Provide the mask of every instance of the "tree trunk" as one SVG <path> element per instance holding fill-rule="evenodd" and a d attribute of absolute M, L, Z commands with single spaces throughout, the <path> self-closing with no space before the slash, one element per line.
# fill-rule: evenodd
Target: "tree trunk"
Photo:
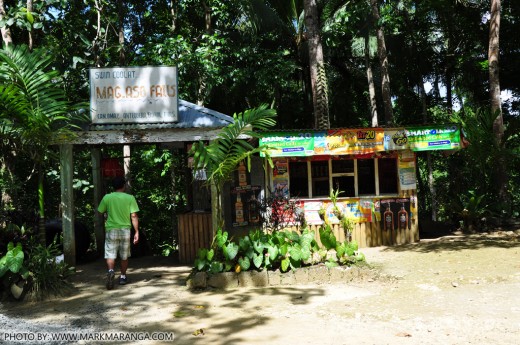
<path fill-rule="evenodd" d="M 0 29 L 1 37 L 2 35 L 2 40 L 4 44 L 4 48 L 7 48 L 8 46 L 13 44 L 13 42 L 10 29 L 7 27 L 3 27 Z M 0 20 L 4 19 L 6 15 L 4 3 L 4 0 L 0 0 Z"/>
<path fill-rule="evenodd" d="M 170 11 L 172 18 L 171 32 L 175 32 L 176 28 L 177 14 L 176 7 L 176 3 L 174 0 L 170 0 Z"/>
<path fill-rule="evenodd" d="M 369 102 L 371 114 L 371 123 L 372 127 L 378 127 L 377 104 L 376 100 L 375 87 L 374 83 L 372 70 L 370 62 L 369 36 L 368 31 L 365 37 L 365 49 L 364 51 L 366 67 L 367 78 L 369 91 Z"/>
<path fill-rule="evenodd" d="M 370 0 L 372 9 L 372 14 L 374 22 L 376 25 L 377 38 L 378 46 L 378 52 L 381 68 L 382 86 L 382 92 L 385 115 L 385 121 L 387 126 L 393 124 L 393 113 L 391 97 L 390 84 L 390 80 L 388 66 L 388 60 L 384 32 L 381 24 L 380 23 L 380 15 L 377 0 Z"/>
<path fill-rule="evenodd" d="M 119 62 L 120 66 L 126 66 L 125 44 L 124 29 L 124 9 L 123 0 L 118 0 L 117 4 L 118 10 L 118 32 L 119 54 Z"/>
<path fill-rule="evenodd" d="M 99 0 L 95 0 L 95 6 L 97 18 L 97 23 L 96 34 L 92 42 L 92 47 L 94 55 L 95 62 L 95 66 L 97 67 L 101 67 L 102 63 L 101 62 L 101 47 L 100 43 L 101 37 L 101 20 L 102 6 L 99 2 Z"/>
<path fill-rule="evenodd" d="M 31 50 L 32 52 L 33 46 L 33 39 L 32 30 L 29 30 L 28 33 L 28 44 L 29 50 Z M 28 13 L 33 12 L 33 1 L 31 0 L 27 0 L 27 11 Z"/>
<path fill-rule="evenodd" d="M 309 64 L 313 102 L 314 115 L 316 128 L 321 129 L 326 129 L 330 128 L 329 112 L 328 105 L 328 83 L 325 71 L 322 43 L 321 41 L 319 17 L 316 0 L 304 0 L 305 19 L 305 23 L 307 30 L 308 38 L 309 60 Z"/>
<path fill-rule="evenodd" d="M 509 205 L 509 199 L 507 189 L 508 179 L 506 158 L 501 154 L 504 142 L 504 127 L 503 116 L 501 108 L 499 72 L 499 38 L 501 10 L 501 0 L 491 0 L 491 15 L 490 20 L 489 43 L 488 57 L 489 65 L 489 81 L 491 110 L 492 114 L 496 117 L 493 124 L 493 132 L 499 151 L 499 155 L 495 167 L 496 171 L 495 184 L 497 189 L 500 202 L 504 205 Z"/>
<path fill-rule="evenodd" d="M 206 78 L 206 73 L 202 68 L 199 74 L 199 85 L 197 99 L 197 105 L 204 106 L 208 92 L 209 92 L 207 85 Z M 204 8 L 204 16 L 205 28 L 206 34 L 210 35 L 212 32 L 212 11 L 211 7 L 207 5 L 206 1 L 201 1 Z"/>

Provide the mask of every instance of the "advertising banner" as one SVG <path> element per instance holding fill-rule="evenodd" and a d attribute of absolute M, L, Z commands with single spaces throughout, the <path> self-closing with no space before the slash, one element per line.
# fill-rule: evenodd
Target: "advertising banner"
<path fill-rule="evenodd" d="M 156 67 L 95 68 L 91 68 L 89 72 L 90 82 L 90 95 L 91 119 L 93 124 L 118 123 L 165 123 L 178 121 L 178 92 L 176 67 L 159 66 Z"/>
<path fill-rule="evenodd" d="M 448 150 L 460 148 L 460 129 L 455 125 L 448 125 L 450 126 L 438 127 L 414 127 L 406 128 L 405 132 L 408 142 L 409 148 L 414 151 L 441 150 Z"/>
<path fill-rule="evenodd" d="M 403 128 L 387 129 L 380 128 L 350 129 L 335 129 L 327 131 L 291 132 L 277 132 L 266 134 L 260 141 L 261 145 L 265 144 L 271 147 L 270 153 L 272 157 L 291 156 L 336 155 L 353 155 L 358 156 L 369 155 L 375 152 L 409 150 L 416 151 L 439 150 L 451 150 L 461 148 L 461 136 L 460 128 L 456 125 L 425 126 L 415 126 Z"/>
<path fill-rule="evenodd" d="M 286 157 L 297 156 L 312 156 L 314 153 L 314 138 L 313 133 L 307 132 L 274 132 L 260 139 L 260 145 L 266 145 L 270 147 L 269 154 L 273 157 L 277 157 L 282 156 Z"/>
<path fill-rule="evenodd" d="M 287 159 L 279 159 L 273 160 L 274 167 L 273 170 L 273 190 L 275 195 L 286 197 L 289 197 L 289 176 L 288 163 Z"/>
<path fill-rule="evenodd" d="M 325 153 L 331 155 L 354 154 L 366 154 L 380 151 L 384 151 L 384 132 L 382 128 L 371 128 L 369 129 L 345 129 L 329 130 L 326 137 L 326 148 Z"/>

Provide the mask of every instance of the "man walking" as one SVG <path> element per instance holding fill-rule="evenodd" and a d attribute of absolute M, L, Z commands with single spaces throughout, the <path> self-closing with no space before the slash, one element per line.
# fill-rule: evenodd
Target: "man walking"
<path fill-rule="evenodd" d="M 131 255 L 130 250 L 130 245 L 131 227 L 133 226 L 135 233 L 132 243 L 137 244 L 139 240 L 138 221 L 137 213 L 139 210 L 135 197 L 125 192 L 126 180 L 122 177 L 115 177 L 112 184 L 115 191 L 104 196 L 99 205 L 98 210 L 101 213 L 107 213 L 108 216 L 105 223 L 105 257 L 108 269 L 106 285 L 108 290 L 113 289 L 115 276 L 114 269 L 118 253 L 121 260 L 120 265 L 121 273 L 118 284 L 123 285 L 127 283 L 126 273 L 128 266 L 128 259 Z"/>

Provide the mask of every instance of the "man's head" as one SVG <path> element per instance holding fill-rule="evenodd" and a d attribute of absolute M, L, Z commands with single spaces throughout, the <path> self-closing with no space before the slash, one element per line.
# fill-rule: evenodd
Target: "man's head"
<path fill-rule="evenodd" d="M 115 177 L 112 182 L 112 185 L 115 190 L 119 190 L 123 188 L 124 188 L 126 182 L 124 177 L 118 176 L 119 177 Z"/>

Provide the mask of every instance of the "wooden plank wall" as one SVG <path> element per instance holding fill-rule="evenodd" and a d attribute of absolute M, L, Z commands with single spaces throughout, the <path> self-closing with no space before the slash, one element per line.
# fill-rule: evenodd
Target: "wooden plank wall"
<path fill-rule="evenodd" d="M 416 220 L 411 225 L 410 229 L 402 230 L 395 229 L 392 231 L 386 231 L 382 229 L 380 222 L 374 222 L 356 223 L 355 228 L 352 233 L 352 240 L 356 240 L 360 248 L 383 246 L 391 246 L 408 243 L 419 242 L 419 237 L 418 224 Z M 342 227 L 338 224 L 333 224 L 332 229 L 336 239 L 342 242 L 345 240 L 345 235 Z M 309 228 L 315 232 L 316 240 L 321 246 L 321 242 L 319 238 L 319 225 L 311 225 Z M 294 226 L 291 230 L 300 230 L 295 227 Z"/>
<path fill-rule="evenodd" d="M 212 222 L 211 213 L 188 213 L 184 214 L 178 215 L 178 227 L 179 249 L 179 260 L 181 264 L 187 264 L 192 265 L 197 255 L 199 248 L 209 248 L 212 240 Z"/>

